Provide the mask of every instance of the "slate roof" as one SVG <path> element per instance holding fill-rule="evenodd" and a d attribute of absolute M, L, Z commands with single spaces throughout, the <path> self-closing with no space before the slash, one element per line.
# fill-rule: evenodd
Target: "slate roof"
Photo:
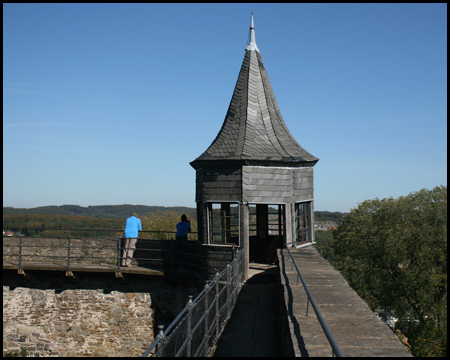
<path fill-rule="evenodd" d="M 256 44 L 252 17 L 249 42 L 234 91 L 223 125 L 216 138 L 204 153 L 190 163 L 195 169 L 214 166 L 232 166 L 251 165 L 274 166 L 290 166 L 294 167 L 307 166 L 314 166 L 319 159 L 308 152 L 299 145 L 287 128 L 279 110 L 260 52 Z"/>

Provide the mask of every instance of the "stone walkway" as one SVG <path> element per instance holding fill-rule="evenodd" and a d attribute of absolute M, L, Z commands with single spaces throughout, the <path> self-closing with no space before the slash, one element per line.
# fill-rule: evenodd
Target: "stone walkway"
<path fill-rule="evenodd" d="M 387 325 L 377 318 L 367 305 L 348 284 L 344 278 L 325 259 L 320 256 L 314 246 L 300 249 L 291 250 L 294 257 L 320 311 L 344 356 L 361 357 L 398 357 L 411 356 L 406 347 L 390 329 Z M 314 310 L 310 304 L 309 309 L 309 315 L 306 317 L 306 308 L 307 298 L 300 279 L 297 286 L 297 273 L 286 249 L 280 249 L 278 255 L 281 274 L 281 280 L 284 286 L 284 295 L 288 316 L 295 356 L 318 357 L 327 357 L 332 355 L 331 348 L 316 317 Z"/>
<path fill-rule="evenodd" d="M 278 336 L 277 331 L 279 327 L 278 321 L 279 307 L 278 309 L 280 287 L 278 269 L 277 265 L 250 264 L 249 279 L 241 290 L 231 316 L 221 337 L 218 342 L 214 357 L 281 357 L 280 348 L 277 343 Z"/>

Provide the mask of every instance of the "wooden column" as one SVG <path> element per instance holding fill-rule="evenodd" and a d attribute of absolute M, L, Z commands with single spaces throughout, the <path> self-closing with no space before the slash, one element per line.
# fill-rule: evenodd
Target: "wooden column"
<path fill-rule="evenodd" d="M 207 243 L 207 233 L 204 228 L 206 223 L 205 220 L 207 220 L 206 217 L 205 205 L 201 202 L 197 202 L 197 219 L 198 237 L 198 241 L 202 243 Z"/>
<path fill-rule="evenodd" d="M 294 235 L 293 237 L 294 232 L 293 225 L 294 227 L 293 220 L 293 204 L 289 203 L 288 202 L 285 206 L 285 233 L 284 237 L 285 243 L 287 247 L 291 247 L 294 240 Z"/>
<path fill-rule="evenodd" d="M 256 205 L 257 225 L 257 237 L 261 239 L 263 239 L 267 238 L 268 234 L 268 205 L 266 204 L 258 204 Z"/>
<path fill-rule="evenodd" d="M 240 220 L 241 226 L 240 230 L 241 236 L 241 243 L 240 247 L 241 251 L 244 251 L 244 263 L 243 268 L 244 276 L 244 281 L 248 281 L 249 269 L 249 245 L 250 247 L 249 240 L 249 214 L 248 205 L 246 202 L 245 204 L 241 203 L 240 206 L 241 207 L 240 214 Z"/>
<path fill-rule="evenodd" d="M 224 242 L 230 241 L 231 240 L 230 236 L 229 231 L 231 227 L 231 222 L 229 218 L 230 214 L 230 203 L 221 203 L 221 214 L 225 216 L 223 220 L 223 225 L 222 223 L 223 229 L 223 236 Z"/>

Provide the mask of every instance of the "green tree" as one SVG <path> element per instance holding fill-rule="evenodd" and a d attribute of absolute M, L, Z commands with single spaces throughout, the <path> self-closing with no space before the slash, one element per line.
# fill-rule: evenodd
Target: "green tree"
<path fill-rule="evenodd" d="M 377 311 L 385 320 L 389 317 L 399 318 L 396 326 L 408 339 L 414 356 L 446 356 L 447 352 L 447 187 L 441 186 L 430 190 L 423 189 L 404 197 L 369 200 L 365 201 L 345 216 L 344 222 L 336 232 L 333 246 L 338 268 L 361 297 L 367 301 L 372 310 Z"/>
<path fill-rule="evenodd" d="M 333 235 L 336 230 L 332 230 L 326 231 L 316 230 L 315 233 L 316 248 L 320 255 L 330 262 L 331 265 L 335 266 L 335 260 L 333 248 L 333 243 L 334 239 Z"/>

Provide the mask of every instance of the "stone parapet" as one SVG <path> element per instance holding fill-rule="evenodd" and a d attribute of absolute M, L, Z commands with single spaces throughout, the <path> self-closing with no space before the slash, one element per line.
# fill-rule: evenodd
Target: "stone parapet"
<path fill-rule="evenodd" d="M 357 357 L 405 357 L 412 356 L 406 347 L 388 326 L 379 319 L 368 306 L 348 284 L 341 274 L 337 271 L 323 258 L 319 254 L 313 246 L 299 249 L 292 248 L 291 251 L 306 283 L 324 319 L 340 350 L 344 356 Z M 286 249 L 278 249 L 279 266 L 290 333 L 295 356 L 305 357 L 327 357 L 332 355 L 332 350 L 311 305 L 307 306 L 307 295 L 300 280 L 297 281 L 297 272 Z"/>

